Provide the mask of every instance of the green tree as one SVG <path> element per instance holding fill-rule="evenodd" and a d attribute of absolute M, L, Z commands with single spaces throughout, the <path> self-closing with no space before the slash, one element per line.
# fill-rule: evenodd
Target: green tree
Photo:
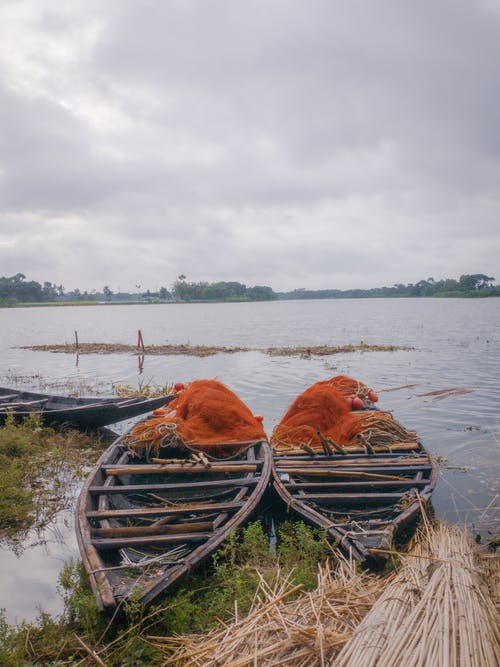
<path fill-rule="evenodd" d="M 484 289 L 491 288 L 495 278 L 486 276 L 485 274 L 463 274 L 459 280 L 460 288 L 467 291 Z"/>
<path fill-rule="evenodd" d="M 109 301 L 110 300 L 113 293 L 111 289 L 107 285 L 103 287 L 103 294 L 106 299 L 107 300 Z"/>

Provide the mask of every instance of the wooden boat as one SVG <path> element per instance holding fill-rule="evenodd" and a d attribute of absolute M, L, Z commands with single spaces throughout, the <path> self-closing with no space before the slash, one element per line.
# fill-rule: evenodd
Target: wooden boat
<path fill-rule="evenodd" d="M 173 450 L 175 458 L 146 460 L 135 458 L 121 436 L 105 452 L 86 481 L 79 499 L 76 515 L 76 532 L 82 558 L 100 609 L 109 611 L 130 597 L 146 605 L 180 581 L 182 577 L 212 554 L 233 529 L 249 519 L 259 502 L 269 482 L 271 471 L 271 457 L 269 445 L 263 441 L 248 443 L 244 452 L 229 459 L 216 459 L 189 451 Z"/>
<path fill-rule="evenodd" d="M 418 441 L 366 447 L 360 446 L 343 447 L 343 454 L 339 451 L 311 454 L 299 450 L 294 454 L 273 457 L 273 486 L 287 507 L 311 523 L 326 530 L 329 536 L 336 540 L 340 549 L 347 555 L 372 567 L 380 567 L 388 557 L 396 535 L 416 517 L 428 502 L 437 481 L 437 465 Z"/>
<path fill-rule="evenodd" d="M 60 426 L 65 425 L 84 430 L 91 430 L 147 413 L 164 405 L 172 399 L 174 395 L 150 398 L 143 396 L 128 398 L 100 398 L 96 397 L 84 398 L 76 398 L 0 388 L 0 424 L 4 423 L 7 414 L 11 413 L 16 421 L 20 421 L 34 412 L 40 413 L 43 423 L 48 426 Z"/>

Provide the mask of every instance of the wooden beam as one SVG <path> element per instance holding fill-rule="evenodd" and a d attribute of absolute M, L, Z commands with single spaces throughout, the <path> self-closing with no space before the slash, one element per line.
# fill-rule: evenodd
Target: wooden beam
<path fill-rule="evenodd" d="M 238 502 L 206 503 L 187 503 L 181 506 L 170 506 L 146 507 L 138 509 L 115 509 L 90 511 L 86 512 L 87 518 L 121 518 L 128 517 L 132 518 L 162 516 L 174 516 L 194 513 L 211 512 L 227 512 L 240 509 L 245 504 L 242 500 Z"/>
<path fill-rule="evenodd" d="M 372 467 L 362 468 L 364 467 L 348 468 L 343 467 L 338 470 L 326 469 L 329 471 L 314 471 L 309 468 L 278 468 L 276 471 L 277 475 L 284 474 L 296 474 L 308 476 L 329 475 L 353 477 L 370 475 L 375 477 L 381 475 L 388 478 L 392 477 L 397 479 L 399 477 L 394 473 L 402 473 L 413 474 L 419 471 L 431 471 L 432 465 L 420 466 L 403 466 L 405 465 L 386 467 L 382 465 L 378 467 Z"/>
<path fill-rule="evenodd" d="M 342 507 L 356 505 L 371 505 L 375 504 L 394 505 L 402 498 L 403 494 L 395 492 L 393 493 L 362 493 L 358 494 L 330 493 L 305 494 L 294 496 L 294 499 L 298 501 L 315 502 L 328 501 L 335 502 L 338 507 Z"/>
<path fill-rule="evenodd" d="M 203 489 L 223 487 L 254 486 L 258 483 L 259 478 L 254 476 L 247 478 L 230 479 L 196 482 L 184 482 L 157 484 L 149 484 L 127 485 L 93 486 L 89 487 L 88 492 L 93 495 L 100 494 L 124 494 L 137 493 L 194 489 Z"/>
<path fill-rule="evenodd" d="M 328 457 L 300 461 L 300 466 L 304 467 L 318 468 L 319 464 L 334 467 L 365 466 L 384 466 L 417 465 L 430 463 L 429 456 L 424 456 L 410 457 L 406 456 L 386 458 L 381 458 L 374 456 L 359 458 L 348 458 L 345 456 L 338 456 L 338 458 Z M 276 467 L 284 468 L 297 466 L 297 462 L 292 459 L 282 460 L 277 456 L 274 461 Z"/>
<path fill-rule="evenodd" d="M 126 474 L 135 475 L 158 474 L 187 474 L 194 473 L 198 474 L 203 473 L 207 474 L 220 473 L 233 473 L 256 472 L 258 466 L 249 464 L 236 466 L 230 465 L 220 465 L 207 467 L 200 464 L 191 465 L 161 464 L 143 464 L 141 465 L 124 465 L 117 467 L 104 465 L 100 468 L 105 470 L 107 475 L 117 476 Z"/>
<path fill-rule="evenodd" d="M 210 538 L 213 534 L 212 532 L 203 533 L 187 533 L 176 535 L 142 536 L 133 537 L 103 538 L 93 538 L 90 543 L 97 549 L 114 549 L 125 548 L 131 546 L 167 546 L 175 543 L 204 542 Z"/>
<path fill-rule="evenodd" d="M 386 481 L 376 480 L 357 481 L 331 482 L 314 482 L 310 483 L 306 482 L 300 483 L 288 482 L 284 482 L 284 486 L 291 492 L 296 489 L 352 489 L 354 490 L 364 488 L 400 488 L 404 487 L 411 488 L 423 488 L 429 484 L 431 480 L 425 480 L 417 481 L 413 479 L 401 478 L 401 481 L 395 481 L 391 479 Z"/>
<path fill-rule="evenodd" d="M 93 537 L 101 537 L 105 538 L 116 537 L 142 537 L 146 536 L 180 534 L 211 531 L 213 527 L 213 522 L 209 521 L 199 521 L 201 522 L 183 523 L 169 525 L 147 526 L 125 526 L 98 528 L 94 528 L 91 532 Z"/>
<path fill-rule="evenodd" d="M 414 451 L 422 448 L 420 442 L 403 442 L 401 443 L 394 443 L 383 445 L 372 444 L 371 446 L 376 453 L 382 453 L 390 454 L 391 452 L 404 451 Z M 304 449 L 297 447 L 293 448 L 283 450 L 283 454 L 281 455 L 279 450 L 275 450 L 275 455 L 283 458 L 297 456 L 306 456 L 309 460 L 311 457 L 305 453 Z M 349 445 L 347 446 L 342 446 L 346 454 L 366 453 L 366 449 L 362 446 L 358 445 Z M 315 453 L 319 456 L 323 456 L 323 451 L 319 449 Z"/>

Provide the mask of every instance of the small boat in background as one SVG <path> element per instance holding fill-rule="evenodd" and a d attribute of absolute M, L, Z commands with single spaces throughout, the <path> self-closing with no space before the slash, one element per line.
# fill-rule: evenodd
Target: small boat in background
<path fill-rule="evenodd" d="M 390 555 L 395 537 L 418 516 L 429 501 L 437 481 L 437 465 L 419 441 L 414 431 L 407 431 L 388 413 L 375 410 L 374 404 L 367 396 L 378 398 L 375 392 L 361 383 L 341 376 L 315 384 L 294 401 L 271 437 L 273 448 L 273 487 L 288 508 L 311 523 L 326 530 L 344 553 L 372 567 L 381 567 Z"/>
<path fill-rule="evenodd" d="M 85 431 L 89 431 L 141 415 L 145 414 L 163 406 L 173 399 L 176 395 L 166 395 L 158 397 L 139 396 L 131 398 L 121 398 L 117 397 L 105 398 L 99 397 L 77 398 L 45 394 L 5 388 L 0 388 L 0 424 L 4 423 L 8 414 L 12 415 L 15 421 L 19 422 L 31 414 L 39 413 L 45 426 L 66 426 Z"/>
<path fill-rule="evenodd" d="M 174 457 L 148 459 L 145 450 L 140 458 L 128 448 L 126 434 L 116 440 L 103 455 L 82 489 L 76 512 L 76 533 L 83 562 L 100 609 L 111 612 L 121 603 L 132 597 L 143 604 L 149 603 L 170 588 L 213 553 L 232 530 L 250 518 L 268 486 L 271 470 L 270 446 L 265 442 L 246 443 L 244 450 L 228 459 L 215 459 L 201 452 L 173 450 Z"/>

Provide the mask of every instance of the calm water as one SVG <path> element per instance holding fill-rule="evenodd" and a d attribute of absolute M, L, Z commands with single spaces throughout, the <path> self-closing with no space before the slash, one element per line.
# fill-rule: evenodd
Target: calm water
<path fill-rule="evenodd" d="M 432 502 L 438 517 L 462 524 L 488 538 L 488 530 L 498 532 L 498 466 L 500 442 L 500 299 L 436 299 L 295 301 L 271 303 L 214 304 L 0 309 L 3 354 L 0 360 L 0 384 L 67 393 L 68 382 L 83 395 L 97 392 L 111 394 L 113 384 L 164 383 L 217 377 L 237 393 L 255 413 L 265 414 L 264 426 L 270 433 L 292 399 L 313 382 L 338 374 L 351 375 L 380 391 L 380 407 L 391 410 L 406 427 L 415 428 L 430 451 L 446 460 Z M 57 575 L 66 560 L 79 558 L 70 511 L 45 533 L 46 545 L 32 547 L 28 541 L 21 557 L 0 546 L 0 607 L 7 607 L 8 619 L 34 618 L 34 606 L 55 612 L 61 609 L 56 589 Z M 145 344 L 183 343 L 251 347 L 257 351 L 208 357 L 146 357 L 142 374 L 135 355 L 73 355 L 35 352 L 19 349 L 21 345 L 74 342 L 76 330 L 81 342 L 114 342 L 136 344 L 138 328 L 142 330 Z M 275 346 L 361 343 L 412 346 L 412 351 L 354 353 L 311 359 L 269 357 L 257 349 Z M 449 388 L 469 389 L 469 393 L 443 399 L 423 394 Z"/>

